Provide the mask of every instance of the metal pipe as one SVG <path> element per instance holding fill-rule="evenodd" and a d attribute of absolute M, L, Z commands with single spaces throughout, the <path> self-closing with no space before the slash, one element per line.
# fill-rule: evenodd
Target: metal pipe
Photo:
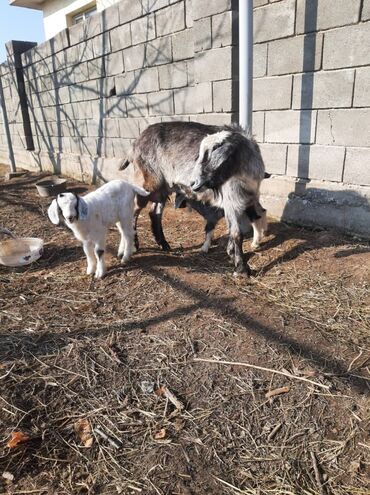
<path fill-rule="evenodd" d="M 1 74 L 0 76 L 0 107 L 2 115 L 3 124 L 5 131 L 7 142 L 8 152 L 8 156 L 10 165 L 10 169 L 12 173 L 16 173 L 16 168 L 14 155 L 10 133 L 6 107 L 3 89 Z"/>
<path fill-rule="evenodd" d="M 253 0 L 239 0 L 239 122 L 242 127 L 252 132 L 253 91 Z"/>

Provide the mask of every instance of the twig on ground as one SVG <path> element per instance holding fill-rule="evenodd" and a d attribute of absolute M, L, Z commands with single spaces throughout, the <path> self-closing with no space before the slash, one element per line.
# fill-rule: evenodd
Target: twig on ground
<path fill-rule="evenodd" d="M 329 386 L 301 377 L 296 376 L 289 373 L 276 370 L 247 363 L 241 362 L 237 362 L 218 360 L 213 359 L 193 358 L 193 361 L 200 362 L 205 362 L 215 364 L 220 364 L 236 366 L 241 366 L 260 370 L 289 377 L 290 378 L 309 383 L 315 386 L 323 388 L 329 390 L 330 388 Z"/>
<path fill-rule="evenodd" d="M 117 449 L 121 448 L 121 445 L 115 440 L 110 437 L 105 433 L 103 431 L 96 427 L 93 431 L 105 440 L 112 446 Z"/>
<path fill-rule="evenodd" d="M 319 470 L 317 461 L 315 453 L 312 451 L 310 451 L 310 453 L 312 461 L 314 471 L 316 482 L 318 486 L 320 495 L 326 495 L 326 491 L 325 488 L 322 483 L 321 478 L 320 472 Z"/>

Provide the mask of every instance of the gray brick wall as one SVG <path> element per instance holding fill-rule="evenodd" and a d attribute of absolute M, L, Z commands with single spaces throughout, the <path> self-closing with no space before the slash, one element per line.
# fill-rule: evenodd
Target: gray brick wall
<path fill-rule="evenodd" d="M 151 123 L 177 119 L 223 124 L 238 120 L 238 49 L 237 2 L 233 0 L 123 0 L 83 23 L 62 31 L 54 38 L 23 53 L 21 58 L 34 150 L 26 150 L 27 140 L 20 100 L 20 87 L 16 77 L 12 52 L 0 69 L 15 152 L 18 165 L 75 174 L 82 179 L 113 178 L 133 139 Z M 318 222 L 328 225 L 333 217 L 333 204 L 338 206 L 338 218 L 348 218 L 353 203 L 353 219 L 342 225 L 355 229 L 358 217 L 358 233 L 370 235 L 370 0 L 254 0 L 254 98 L 253 131 L 260 144 L 267 169 L 275 176 L 262 184 L 263 200 L 271 214 L 310 224 Z M 7 161 L 5 133 L 0 121 L 0 160 Z M 317 204 L 328 208 L 328 218 L 325 224 L 325 211 L 317 212 Z"/>
<path fill-rule="evenodd" d="M 14 72 L 2 64 L 1 73 L 13 137 L 13 143 L 19 164 L 24 165 L 27 161 L 58 172 L 83 174 L 83 178 L 94 175 L 96 166 L 100 167 L 102 176 L 107 177 L 106 158 L 116 170 L 121 160 L 125 158 L 130 143 L 149 124 L 171 119 L 201 119 L 205 122 L 229 123 L 236 118 L 236 91 L 232 79 L 235 73 L 233 53 L 236 49 L 235 26 L 237 15 L 234 4 L 229 0 L 219 0 L 209 3 L 202 0 L 149 1 L 145 0 L 123 0 L 86 21 L 63 31 L 54 38 L 23 53 L 21 57 L 35 150 L 26 152 L 24 143 L 25 137 L 22 128 L 22 115 L 18 108 L 19 94 Z M 6 159 L 4 131 L 0 122 L 0 159 Z M 8 62 L 11 68 L 13 60 L 9 55 Z M 67 167 L 71 161 L 72 171 Z M 81 168 L 75 165 L 80 160 Z M 109 176 L 113 176 L 114 171 L 109 171 Z"/>
<path fill-rule="evenodd" d="M 262 184 L 263 201 L 272 214 L 302 223 L 339 226 L 370 238 L 370 0 L 254 0 L 254 133 L 260 144 L 267 168 L 275 177 Z M 338 212 L 338 219 L 334 222 L 334 206 Z"/>

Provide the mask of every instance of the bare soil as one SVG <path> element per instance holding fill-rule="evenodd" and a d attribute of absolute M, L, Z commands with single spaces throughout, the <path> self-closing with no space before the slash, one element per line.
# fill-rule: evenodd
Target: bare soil
<path fill-rule="evenodd" d="M 67 228 L 51 226 L 45 214 L 50 200 L 38 197 L 34 184 L 41 176 L 29 173 L 11 181 L 0 178 L 0 223 L 20 236 L 41 236 L 45 241 L 45 253 L 39 261 L 27 267 L 15 269 L 0 266 L 0 494 L 146 494 L 150 495 L 257 494 L 368 494 L 370 458 L 369 413 L 370 244 L 325 230 L 314 231 L 274 222 L 260 250 L 249 257 L 254 274 L 251 279 L 234 279 L 223 245 L 226 226 L 219 224 L 214 245 L 207 256 L 198 252 L 203 240 L 203 220 L 195 213 L 166 207 L 164 229 L 173 251 L 163 254 L 153 241 L 146 212 L 139 219 L 140 252 L 124 267 L 115 257 L 119 235 L 113 228 L 109 236 L 108 275 L 100 282 L 85 275 L 86 262 L 81 247 Z M 218 360 L 247 363 L 287 374 L 283 375 L 233 364 L 218 364 Z M 13 433 L 20 431 L 30 438 L 10 449 L 7 444 Z M 268 398 L 265 394 L 283 386 L 283 393 Z M 176 399 L 168 398 L 162 386 L 166 386 Z M 248 253 L 251 240 L 245 240 L 244 249 Z M 69 181 L 74 188 L 86 186 Z M 85 436 L 76 427 L 83 425 Z"/>

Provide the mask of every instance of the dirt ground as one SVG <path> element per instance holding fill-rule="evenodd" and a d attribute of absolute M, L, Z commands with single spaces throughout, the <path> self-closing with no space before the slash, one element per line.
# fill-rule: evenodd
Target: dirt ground
<path fill-rule="evenodd" d="M 207 256 L 198 252 L 203 239 L 203 221 L 196 213 L 166 207 L 164 229 L 173 250 L 163 254 L 153 241 L 146 212 L 139 219 L 141 249 L 127 266 L 121 266 L 114 254 L 118 246 L 118 233 L 112 229 L 109 237 L 108 276 L 99 282 L 86 275 L 84 253 L 70 231 L 50 224 L 45 213 L 50 200 L 38 197 L 34 184 L 40 176 L 29 174 L 10 181 L 0 178 L 0 224 L 18 234 L 42 237 L 46 242 L 44 256 L 31 266 L 15 269 L 0 266 L 0 494 L 128 494 L 168 495 L 277 494 L 369 494 L 370 469 L 369 407 L 370 245 L 329 231 L 314 231 L 272 222 L 269 233 L 259 251 L 251 255 L 250 263 L 255 275 L 250 279 L 234 279 L 222 242 L 226 227 L 219 225 L 214 246 Z M 10 449 L 7 445 L 13 432 L 25 433 L 26 439 Z M 267 371 L 218 361 L 245 363 L 271 369 Z M 245 240 L 244 251 L 249 251 L 250 240 Z"/>

